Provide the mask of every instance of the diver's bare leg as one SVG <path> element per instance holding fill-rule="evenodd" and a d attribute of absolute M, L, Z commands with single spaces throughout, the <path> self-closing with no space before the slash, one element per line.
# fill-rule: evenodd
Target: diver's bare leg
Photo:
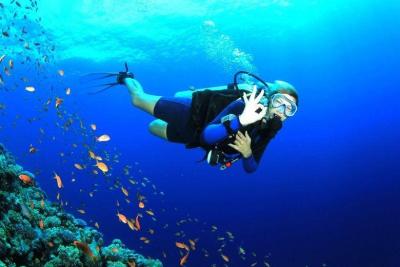
<path fill-rule="evenodd" d="M 158 96 L 145 93 L 141 85 L 137 80 L 130 78 L 126 78 L 124 81 L 129 91 L 131 98 L 132 104 L 137 107 L 146 112 L 152 115 L 154 115 L 154 108 L 157 102 L 161 97 L 162 96 Z"/>
<path fill-rule="evenodd" d="M 168 123 L 162 120 L 158 119 L 154 120 L 149 124 L 149 131 L 154 135 L 164 139 L 167 140 L 167 127 Z"/>

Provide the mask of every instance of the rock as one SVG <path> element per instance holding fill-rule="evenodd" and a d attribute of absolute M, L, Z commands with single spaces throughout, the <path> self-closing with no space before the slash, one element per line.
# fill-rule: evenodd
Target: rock
<path fill-rule="evenodd" d="M 126 248 L 120 240 L 116 239 L 108 246 L 103 245 L 103 235 L 92 227 L 88 227 L 85 221 L 63 211 L 57 204 L 48 203 L 41 209 L 40 201 L 46 198 L 46 194 L 40 189 L 36 183 L 26 186 L 17 176 L 22 173 L 35 178 L 31 172 L 24 170 L 22 166 L 16 164 L 14 159 L 0 143 L 0 266 L 30 266 L 34 267 L 41 266 L 49 267 L 66 266 L 116 266 L 127 266 L 127 261 L 135 261 L 138 267 L 162 267 L 162 263 L 158 260 L 147 259 L 133 250 Z M 86 255 L 82 249 L 75 245 L 73 241 L 87 242 L 93 255 Z M 44 225 L 43 230 L 38 224 L 41 219 Z M 27 205 L 27 196 L 34 205 Z M 98 245 L 100 250 L 95 249 Z"/>

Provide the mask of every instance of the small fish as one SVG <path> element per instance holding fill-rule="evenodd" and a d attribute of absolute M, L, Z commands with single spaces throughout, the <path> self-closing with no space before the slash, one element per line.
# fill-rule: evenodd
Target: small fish
<path fill-rule="evenodd" d="M 141 227 L 139 220 L 139 215 L 137 215 L 135 219 L 135 227 L 138 231 L 142 228 Z"/>
<path fill-rule="evenodd" d="M 128 220 L 126 216 L 118 212 L 117 211 L 117 215 L 119 219 L 119 221 L 123 222 L 125 225 L 128 221 Z"/>
<path fill-rule="evenodd" d="M 191 239 L 189 239 L 189 242 L 191 246 L 192 250 L 195 250 L 195 245 L 196 245 L 195 241 L 194 241 Z"/>
<path fill-rule="evenodd" d="M 90 126 L 93 131 L 95 131 L 97 128 L 96 124 L 91 124 Z"/>
<path fill-rule="evenodd" d="M 44 223 L 42 219 L 40 219 L 39 222 L 39 227 L 42 229 L 44 229 Z"/>
<path fill-rule="evenodd" d="M 123 187 L 121 187 L 121 189 L 124 195 L 128 197 L 129 195 L 128 191 L 126 191 L 128 190 Z"/>
<path fill-rule="evenodd" d="M 229 262 L 229 260 L 228 256 L 224 255 L 225 254 L 221 254 L 222 259 L 226 262 Z"/>
<path fill-rule="evenodd" d="M 11 76 L 11 74 L 8 68 L 6 67 L 4 67 L 4 72 L 7 76 Z"/>
<path fill-rule="evenodd" d="M 74 167 L 79 170 L 83 170 L 83 166 L 80 164 L 76 163 L 75 162 Z"/>
<path fill-rule="evenodd" d="M 106 134 L 105 134 L 103 135 L 102 135 L 96 138 L 96 141 L 101 142 L 106 142 L 110 140 L 110 136 Z"/>
<path fill-rule="evenodd" d="M 186 251 L 190 251 L 189 247 L 184 243 L 182 242 L 177 242 L 175 243 L 177 247 L 181 249 L 185 249 Z"/>
<path fill-rule="evenodd" d="M 135 261 L 128 261 L 127 263 L 128 267 L 136 267 L 136 265 Z"/>
<path fill-rule="evenodd" d="M 142 209 L 146 206 L 145 205 L 141 200 L 138 205 L 140 209 L 141 207 Z"/>
<path fill-rule="evenodd" d="M 41 204 L 41 208 L 44 208 L 45 204 L 44 199 L 42 199 L 40 203 Z"/>
<path fill-rule="evenodd" d="M 188 251 L 187 254 L 186 254 L 181 258 L 179 263 L 181 267 L 182 266 L 185 265 L 188 259 L 189 253 Z"/>
<path fill-rule="evenodd" d="M 9 37 L 9 33 L 6 31 L 2 31 L 3 36 L 8 37 Z"/>
<path fill-rule="evenodd" d="M 35 92 L 35 88 L 32 86 L 26 86 L 25 89 L 26 91 L 31 92 Z"/>
<path fill-rule="evenodd" d="M 6 56 L 4 53 L 0 58 L 0 63 L 3 61 Z"/>
<path fill-rule="evenodd" d="M 31 184 L 32 182 L 32 178 L 29 176 L 25 174 L 21 174 L 18 176 L 21 181 L 25 184 Z"/>
<path fill-rule="evenodd" d="M 150 210 L 146 210 L 146 213 L 150 215 L 150 216 L 154 216 L 154 212 Z"/>
<path fill-rule="evenodd" d="M 75 240 L 73 243 L 74 245 L 84 253 L 92 258 L 94 258 L 94 254 L 93 253 L 88 245 L 88 244 L 81 242 Z"/>
<path fill-rule="evenodd" d="M 32 154 L 37 152 L 37 149 L 34 147 L 33 147 L 32 143 L 29 148 L 29 153 L 31 153 Z"/>
<path fill-rule="evenodd" d="M 64 76 L 64 70 L 58 70 L 58 74 L 61 76 Z"/>
<path fill-rule="evenodd" d="M 114 247 L 113 249 L 112 247 L 112 252 L 115 253 L 117 253 L 119 251 L 118 248 Z"/>
<path fill-rule="evenodd" d="M 90 150 L 88 151 L 90 158 L 95 159 L 96 159 L 96 155 L 91 151 Z"/>
<path fill-rule="evenodd" d="M 70 88 L 66 88 L 66 95 L 70 95 L 71 93 L 71 89 Z"/>
<path fill-rule="evenodd" d="M 63 184 L 60 176 L 54 172 L 54 178 L 57 182 L 57 184 L 58 188 L 62 188 L 63 186 Z"/>
<path fill-rule="evenodd" d="M 86 214 L 86 211 L 82 209 L 78 209 L 77 211 L 82 214 Z"/>
<path fill-rule="evenodd" d="M 95 227 L 98 229 L 99 229 L 99 225 L 96 221 L 95 223 Z"/>
<path fill-rule="evenodd" d="M 56 97 L 55 107 L 57 108 L 63 103 L 63 99 Z"/>
<path fill-rule="evenodd" d="M 132 220 L 128 220 L 127 223 L 128 225 L 131 230 L 136 230 L 136 227 L 135 229 L 133 218 Z"/>
<path fill-rule="evenodd" d="M 11 58 L 9 61 L 9 68 L 12 69 L 13 69 L 14 65 L 13 61 Z"/>
<path fill-rule="evenodd" d="M 105 163 L 97 161 L 96 165 L 94 165 L 98 168 L 104 173 L 108 172 L 108 170 L 109 170 L 107 165 Z"/>

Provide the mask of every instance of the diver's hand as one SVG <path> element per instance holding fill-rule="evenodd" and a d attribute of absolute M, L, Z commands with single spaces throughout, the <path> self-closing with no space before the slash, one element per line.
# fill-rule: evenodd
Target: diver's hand
<path fill-rule="evenodd" d="M 256 94 L 257 90 L 256 86 L 253 87 L 253 91 L 251 94 L 248 99 L 245 93 L 243 94 L 243 98 L 245 103 L 245 107 L 241 115 L 239 115 L 239 120 L 242 126 L 246 126 L 262 119 L 265 115 L 267 111 L 267 107 L 259 103 L 262 98 L 264 93 L 263 89 L 257 97 Z M 260 113 L 257 112 L 258 109 L 262 109 Z"/>
<path fill-rule="evenodd" d="M 117 75 L 116 82 L 119 84 L 123 84 L 121 85 L 125 84 L 125 80 L 129 78 L 134 79 L 134 74 L 130 72 L 119 72 L 119 74 Z"/>
<path fill-rule="evenodd" d="M 252 155 L 251 144 L 251 139 L 246 130 L 245 135 L 243 135 L 239 130 L 236 135 L 236 138 L 234 142 L 229 144 L 228 145 L 233 148 L 240 152 L 244 158 L 247 158 L 251 156 Z"/>

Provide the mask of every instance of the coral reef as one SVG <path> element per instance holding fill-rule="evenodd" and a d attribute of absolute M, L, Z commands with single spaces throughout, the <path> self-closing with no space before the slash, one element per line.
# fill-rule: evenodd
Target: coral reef
<path fill-rule="evenodd" d="M 61 266 L 66 267 L 71 266 L 132 266 L 143 267 L 147 266 L 162 267 L 162 263 L 158 260 L 148 259 L 124 246 L 120 240 L 116 239 L 108 246 L 104 246 L 102 234 L 95 229 L 87 226 L 85 221 L 78 219 L 63 211 L 59 205 L 46 200 L 46 195 L 35 183 L 35 178 L 33 174 L 24 170 L 21 166 L 16 164 L 14 159 L 0 143 L 0 266 L 39 266 L 52 267 Z M 20 177 L 25 174 L 25 181 Z"/>

